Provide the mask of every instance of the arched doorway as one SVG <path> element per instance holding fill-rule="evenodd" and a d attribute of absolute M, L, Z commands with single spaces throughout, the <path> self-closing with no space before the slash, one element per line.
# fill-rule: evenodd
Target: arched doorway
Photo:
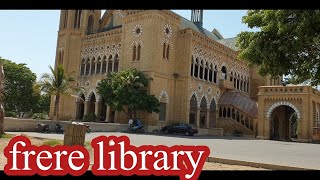
<path fill-rule="evenodd" d="M 221 71 L 221 79 L 227 79 L 227 68 L 224 66 L 222 66 Z"/>
<path fill-rule="evenodd" d="M 89 103 L 89 107 L 88 105 L 89 109 L 88 114 L 95 114 L 95 106 L 96 98 L 94 93 L 93 92 L 90 96 Z"/>
<path fill-rule="evenodd" d="M 216 127 L 216 104 L 214 99 L 213 98 L 210 104 L 210 119 L 209 126 L 213 128 Z"/>
<path fill-rule="evenodd" d="M 77 110 L 76 119 L 81 120 L 83 119 L 84 115 L 84 104 L 85 98 L 84 94 L 81 94 L 77 100 L 76 103 L 77 101 Z"/>
<path fill-rule="evenodd" d="M 275 108 L 274 108 L 271 114 L 270 119 L 270 139 L 273 140 L 292 141 L 296 141 L 297 137 L 298 129 L 297 131 L 298 124 L 298 120 L 297 113 L 292 107 L 285 105 L 281 105 Z"/>
<path fill-rule="evenodd" d="M 203 97 L 200 104 L 200 121 L 199 125 L 200 123 L 200 128 L 205 128 L 206 126 L 206 116 L 207 106 L 207 102 L 205 98 L 206 97 Z"/>
<path fill-rule="evenodd" d="M 194 125 L 196 121 L 197 104 L 197 100 L 195 95 L 193 95 L 190 100 L 190 104 L 189 117 L 189 124 L 190 124 Z"/>

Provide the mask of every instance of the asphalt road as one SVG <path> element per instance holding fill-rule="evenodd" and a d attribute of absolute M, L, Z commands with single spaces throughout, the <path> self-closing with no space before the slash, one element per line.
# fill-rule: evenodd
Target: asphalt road
<path fill-rule="evenodd" d="M 209 156 L 220 158 L 238 160 L 262 163 L 304 168 L 320 170 L 320 144 L 314 144 L 290 142 L 286 142 L 266 140 L 256 140 L 234 137 L 227 137 L 197 136 L 189 137 L 177 135 L 166 135 L 144 134 L 133 134 L 114 132 L 95 132 L 86 134 L 86 141 L 90 141 L 96 137 L 102 135 L 108 136 L 113 135 L 118 136 L 125 135 L 129 137 L 132 144 L 136 146 L 145 145 L 160 145 L 160 144 L 169 146 L 178 145 L 205 145 L 209 147 L 211 152 Z M 30 132 L 14 132 L 11 134 L 24 134 L 30 136 L 63 140 L 63 134 L 46 134 Z"/>

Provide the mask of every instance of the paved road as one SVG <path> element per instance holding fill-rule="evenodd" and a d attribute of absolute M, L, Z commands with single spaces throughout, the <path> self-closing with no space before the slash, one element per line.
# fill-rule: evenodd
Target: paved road
<path fill-rule="evenodd" d="M 86 141 L 90 141 L 94 138 L 101 135 L 107 136 L 112 135 L 118 136 L 125 135 L 129 137 L 132 144 L 138 146 L 146 144 L 155 145 L 163 144 L 168 146 L 177 145 L 205 145 L 209 147 L 211 151 L 210 156 L 220 158 L 246 161 L 279 165 L 307 168 L 320 170 L 320 144 L 297 143 L 293 142 L 285 142 L 265 140 L 256 140 L 232 137 L 223 137 L 201 136 L 188 137 L 176 135 L 167 136 L 161 135 L 143 134 L 145 135 L 137 134 L 132 134 L 113 132 L 95 132 L 86 135 Z M 30 136 L 64 140 L 62 134 L 45 134 L 29 132 L 23 132 L 23 134 Z M 21 132 L 13 133 L 14 134 L 21 134 Z"/>

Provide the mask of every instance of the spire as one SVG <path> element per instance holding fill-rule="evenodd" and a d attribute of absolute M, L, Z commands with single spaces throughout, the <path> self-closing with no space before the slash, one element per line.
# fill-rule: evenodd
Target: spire
<path fill-rule="evenodd" d="M 192 10 L 191 15 L 191 21 L 200 29 L 202 29 L 203 25 L 203 10 Z"/>

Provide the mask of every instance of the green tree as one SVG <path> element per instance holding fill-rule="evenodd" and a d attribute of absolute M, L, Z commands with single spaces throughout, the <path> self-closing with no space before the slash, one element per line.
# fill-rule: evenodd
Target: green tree
<path fill-rule="evenodd" d="M 154 112 L 159 112 L 159 100 L 153 95 L 149 95 L 147 91 L 148 84 L 151 79 L 147 77 L 144 73 L 135 69 L 128 69 L 114 73 L 110 73 L 107 78 L 102 80 L 100 84 L 97 88 L 98 92 L 107 104 L 118 111 L 123 111 L 127 113 L 130 118 L 136 118 L 137 111 L 142 111 L 151 113 Z"/>
<path fill-rule="evenodd" d="M 261 75 L 265 75 L 269 74 L 274 77 L 280 75 L 290 75 L 292 83 L 299 83 L 307 81 L 312 85 L 318 85 L 320 82 L 320 72 L 319 68 L 320 64 L 320 10 L 249 10 L 246 15 L 242 19 L 244 23 L 248 25 L 249 28 L 258 28 L 258 32 L 241 32 L 238 36 L 237 46 L 242 50 L 239 55 L 239 59 L 245 59 L 251 64 L 259 65 L 259 72 Z"/>
<path fill-rule="evenodd" d="M 12 111 L 18 113 L 20 118 L 24 113 L 29 112 L 34 108 L 37 103 L 37 98 L 33 92 L 33 85 L 36 80 L 36 74 L 31 71 L 25 64 L 17 64 L 8 60 L 2 59 L 0 57 L 0 60 L 3 64 L 3 68 L 5 73 L 4 88 L 4 109 L 7 111 Z"/>
<path fill-rule="evenodd" d="M 62 65 L 58 65 L 56 69 L 54 69 L 50 66 L 49 66 L 51 73 L 51 74 L 46 73 L 42 75 L 42 76 L 37 86 L 40 86 L 41 91 L 42 91 L 50 95 L 55 95 L 55 100 L 54 113 L 56 116 L 56 120 L 59 121 L 59 111 L 60 99 L 62 95 L 74 96 L 73 93 L 75 93 L 83 89 L 81 87 L 77 87 L 74 85 L 76 80 L 76 78 L 73 73 L 69 74 L 66 74 Z"/>

